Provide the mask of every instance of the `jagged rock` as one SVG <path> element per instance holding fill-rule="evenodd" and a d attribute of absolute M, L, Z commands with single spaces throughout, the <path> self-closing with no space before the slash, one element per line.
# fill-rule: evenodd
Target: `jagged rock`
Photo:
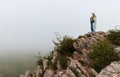
<path fill-rule="evenodd" d="M 43 61 L 43 70 L 47 70 L 46 69 L 48 66 L 48 60 L 46 59 L 44 60 Z"/>
<path fill-rule="evenodd" d="M 60 63 L 59 59 L 58 61 L 57 59 L 57 65 L 56 65 L 58 70 L 61 70 L 62 69 Z"/>
<path fill-rule="evenodd" d="M 68 68 L 66 71 L 66 74 L 70 77 L 76 77 L 74 73 L 73 73 L 71 69 Z"/>
<path fill-rule="evenodd" d="M 106 34 L 103 32 L 95 32 L 95 33 L 91 35 L 92 34 L 87 34 L 83 37 L 79 37 L 76 41 L 76 42 L 73 43 L 74 48 L 79 52 L 83 52 L 84 49 L 86 49 L 86 51 L 91 51 L 93 49 L 93 45 L 97 43 L 97 42 L 101 40 L 101 41 L 105 39 L 106 39 Z M 91 36 L 88 36 L 89 35 Z"/>
<path fill-rule="evenodd" d="M 73 73 L 71 69 L 68 68 L 65 70 L 58 71 L 56 75 L 53 76 L 55 77 L 76 77 L 74 73 Z"/>
<path fill-rule="evenodd" d="M 112 63 L 103 69 L 102 70 L 99 74 L 99 75 L 96 76 L 99 77 L 120 77 L 120 62 L 112 62 Z"/>
<path fill-rule="evenodd" d="M 53 57 L 51 61 L 53 63 L 54 63 L 56 59 L 58 54 L 56 50 L 53 52 Z"/>
<path fill-rule="evenodd" d="M 65 70 L 61 70 L 63 71 L 58 71 L 57 74 L 53 77 L 63 77 L 65 74 Z M 65 75 L 65 77 L 66 77 L 66 76 Z"/>
<path fill-rule="evenodd" d="M 83 58 L 81 53 L 76 51 L 73 53 L 73 57 L 75 60 L 79 60 L 79 59 Z"/>
<path fill-rule="evenodd" d="M 71 61 L 69 67 L 75 74 L 76 72 L 78 77 L 84 76 L 87 77 L 90 77 L 89 71 L 87 70 L 88 68 L 83 66 L 76 60 L 70 59 Z"/>
<path fill-rule="evenodd" d="M 92 75 L 96 77 L 98 75 L 98 71 L 97 73 L 93 68 L 90 68 L 91 72 Z"/>
<path fill-rule="evenodd" d="M 43 72 L 41 68 L 39 67 L 41 66 L 38 66 L 35 72 L 36 77 L 40 77 L 40 76 L 42 73 Z"/>
<path fill-rule="evenodd" d="M 114 47 L 114 52 L 118 54 L 119 58 L 120 56 L 120 47 L 116 47 L 115 49 Z"/>
<path fill-rule="evenodd" d="M 83 65 L 88 65 L 86 66 L 90 65 L 91 62 L 90 61 L 86 53 L 88 52 L 85 51 L 82 53 L 75 51 L 73 54 L 73 59 L 78 60 L 81 62 L 82 62 Z"/>
<path fill-rule="evenodd" d="M 116 47 L 118 48 L 114 48 L 114 52 L 118 54 L 120 54 L 120 47 Z"/>
<path fill-rule="evenodd" d="M 54 75 L 54 77 L 60 77 L 63 73 L 63 71 L 57 71 L 57 74 Z"/>
<path fill-rule="evenodd" d="M 53 58 L 51 60 L 52 64 L 55 63 L 56 57 L 54 55 Z"/>
<path fill-rule="evenodd" d="M 47 69 L 44 74 L 44 77 L 54 77 L 54 71 L 51 69 Z"/>
<path fill-rule="evenodd" d="M 30 70 L 27 70 L 25 73 L 25 77 L 31 77 L 32 74 Z"/>

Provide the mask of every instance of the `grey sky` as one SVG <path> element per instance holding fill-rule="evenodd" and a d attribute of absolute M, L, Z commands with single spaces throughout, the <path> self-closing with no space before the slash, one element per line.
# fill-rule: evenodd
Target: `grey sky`
<path fill-rule="evenodd" d="M 52 50 L 53 44 L 52 45 L 52 40 L 55 39 L 54 32 L 58 32 L 59 33 L 63 36 L 64 35 L 68 35 L 74 37 L 76 37 L 80 35 L 91 31 L 90 30 L 89 18 L 92 12 L 95 12 L 97 16 L 97 30 L 100 31 L 106 31 L 110 29 L 113 29 L 116 25 L 120 25 L 120 9 L 119 11 L 120 3 L 119 5 L 120 1 L 118 0 L 0 0 L 0 52 L 7 52 L 33 51 L 39 51 L 37 50 L 43 51 L 47 51 Z"/>

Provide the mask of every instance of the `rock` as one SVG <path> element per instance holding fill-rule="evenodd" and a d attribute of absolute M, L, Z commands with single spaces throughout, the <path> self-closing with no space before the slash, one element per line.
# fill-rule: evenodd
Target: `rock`
<path fill-rule="evenodd" d="M 120 46 L 119 46 L 115 48 L 114 47 L 114 51 L 117 55 L 118 53 L 119 58 L 120 56 Z"/>
<path fill-rule="evenodd" d="M 21 77 L 25 77 L 22 73 L 20 76 Z"/>
<path fill-rule="evenodd" d="M 76 77 L 74 73 L 73 73 L 71 69 L 68 68 L 66 71 L 66 74 L 70 77 Z"/>
<path fill-rule="evenodd" d="M 65 72 L 63 71 L 57 71 L 57 74 L 54 75 L 54 77 L 58 77 L 63 76 L 61 75 Z"/>
<path fill-rule="evenodd" d="M 44 60 L 43 61 L 43 70 L 47 70 L 46 69 L 48 66 L 48 60 L 46 59 Z"/>
<path fill-rule="evenodd" d="M 61 70 L 62 69 L 60 63 L 59 59 L 58 61 L 57 59 L 57 65 L 56 65 L 58 70 Z"/>
<path fill-rule="evenodd" d="M 111 64 L 107 66 L 103 69 L 102 70 L 97 76 L 98 77 L 120 77 L 120 62 L 112 62 Z"/>
<path fill-rule="evenodd" d="M 77 77 L 81 77 L 82 76 L 86 77 L 90 77 L 89 71 L 86 69 L 90 69 L 88 68 L 83 66 L 76 60 L 70 59 L 71 61 L 69 67 L 75 74 L 76 72 Z"/>
<path fill-rule="evenodd" d="M 118 48 L 114 48 L 114 52 L 118 54 L 120 54 L 120 47 L 116 47 Z"/>
<path fill-rule="evenodd" d="M 43 77 L 54 77 L 54 71 L 51 69 L 47 69 L 45 72 Z"/>
<path fill-rule="evenodd" d="M 39 77 L 42 73 L 43 72 L 41 68 L 39 67 L 41 66 L 38 66 L 35 72 L 36 77 Z"/>
<path fill-rule="evenodd" d="M 65 70 L 61 70 L 63 71 L 58 72 L 58 77 L 68 77 L 65 72 Z"/>
<path fill-rule="evenodd" d="M 56 50 L 53 52 L 53 57 L 51 61 L 53 63 L 54 63 L 56 59 L 58 54 Z"/>
<path fill-rule="evenodd" d="M 91 62 L 90 61 L 88 57 L 87 52 L 85 49 L 83 49 L 83 53 L 82 53 L 75 51 L 73 54 L 73 59 L 76 60 L 80 60 L 78 61 L 82 62 L 82 64 L 87 66 L 90 65 Z"/>
<path fill-rule="evenodd" d="M 77 41 L 73 43 L 74 48 L 79 52 L 83 52 L 84 48 L 85 49 L 88 51 L 92 51 L 93 47 L 93 45 L 97 43 L 97 42 L 101 40 L 102 41 L 106 39 L 106 34 L 103 32 L 96 32 L 91 36 L 87 36 L 92 34 L 87 34 L 83 37 L 80 37 L 76 40 Z"/>
<path fill-rule="evenodd" d="M 91 74 L 95 76 L 96 77 L 98 75 L 98 71 L 97 73 L 93 68 L 90 68 L 91 72 Z"/>
<path fill-rule="evenodd" d="M 57 72 L 57 74 L 53 77 L 76 77 L 72 71 L 68 68 L 67 70 L 62 70 Z"/>
<path fill-rule="evenodd" d="M 30 70 L 27 70 L 25 73 L 25 77 L 31 77 L 32 74 Z"/>
<path fill-rule="evenodd" d="M 79 52 L 75 51 L 73 54 L 73 58 L 77 60 L 81 59 L 82 58 L 82 54 Z"/>
<path fill-rule="evenodd" d="M 61 57 L 57 55 L 60 54 L 57 51 L 56 46 L 54 49 L 52 54 L 52 58 L 49 62 L 48 59 L 44 59 L 43 62 L 43 66 L 38 66 L 35 71 L 32 75 L 32 77 L 41 77 L 39 76 L 43 75 L 43 77 L 91 77 L 95 76 L 100 77 L 120 77 L 119 72 L 120 72 L 119 68 L 120 70 L 120 66 L 119 64 L 115 62 L 113 63 L 109 66 L 102 70 L 100 74 L 97 73 L 94 69 L 90 67 L 92 63 L 91 62 L 88 56 L 89 53 L 93 51 L 93 46 L 99 42 L 100 41 L 102 41 L 106 39 L 106 33 L 102 32 L 94 32 L 93 34 L 89 33 L 83 36 L 79 36 L 79 38 L 77 38 L 73 44 L 74 47 L 76 51 L 75 50 L 71 57 L 71 55 L 67 56 L 66 54 L 66 57 L 68 61 L 68 65 L 67 69 L 64 69 L 64 71 L 61 67 L 60 61 L 58 57 Z M 25 77 L 31 77 L 31 73 L 29 70 L 27 72 L 26 70 Z M 114 51 L 119 54 L 120 54 L 120 47 L 116 48 L 115 47 Z M 52 63 L 53 64 L 57 67 L 56 71 L 55 68 L 53 71 L 53 67 Z M 21 75 L 21 77 L 24 77 L 24 75 Z M 115 68 L 112 68 L 113 67 Z M 109 76 L 110 75 L 112 76 Z"/>

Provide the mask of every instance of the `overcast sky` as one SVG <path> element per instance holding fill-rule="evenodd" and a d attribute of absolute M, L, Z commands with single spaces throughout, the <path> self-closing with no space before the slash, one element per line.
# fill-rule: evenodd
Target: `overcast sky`
<path fill-rule="evenodd" d="M 63 36 L 66 35 L 76 38 L 81 34 L 86 34 L 84 33 L 90 32 L 90 28 L 89 17 L 90 17 L 92 12 L 94 12 L 96 14 L 97 18 L 97 31 L 108 31 L 109 29 L 113 29 L 116 25 L 120 25 L 120 11 L 119 9 L 120 5 L 120 1 L 118 0 L 0 0 L 0 52 L 9 52 L 32 51 L 48 51 L 52 50 L 53 47 L 52 40 L 56 38 L 55 37 L 54 33 L 57 32 Z"/>

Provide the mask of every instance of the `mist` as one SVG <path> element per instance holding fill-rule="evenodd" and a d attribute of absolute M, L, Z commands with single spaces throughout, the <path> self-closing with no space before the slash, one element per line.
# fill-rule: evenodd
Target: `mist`
<path fill-rule="evenodd" d="M 119 21 L 120 23 L 120 12 L 118 9 L 118 7 L 120 7 L 119 3 L 120 1 L 116 0 L 117 1 L 113 1 L 105 0 L 107 1 L 102 0 L 98 1 L 94 0 L 91 1 L 87 0 L 82 1 L 80 0 L 74 0 L 76 1 L 70 0 L 22 0 L 2 0 L 4 1 L 0 1 L 0 11 L 1 9 L 0 16 L 0 54 L 8 54 L 8 55 L 12 53 L 32 53 L 30 52 L 36 53 L 40 51 L 45 52 L 45 53 L 52 50 L 54 46 L 52 42 L 55 38 L 55 37 L 54 33 L 57 32 L 62 36 L 66 35 L 71 36 L 75 38 L 79 36 L 80 34 L 84 34 L 88 32 L 90 32 L 90 25 L 89 18 L 92 12 L 96 13 L 97 19 L 97 31 L 108 31 L 109 29 L 113 29 L 115 26 L 120 24 Z M 112 5 L 115 4 L 114 6 Z"/>

